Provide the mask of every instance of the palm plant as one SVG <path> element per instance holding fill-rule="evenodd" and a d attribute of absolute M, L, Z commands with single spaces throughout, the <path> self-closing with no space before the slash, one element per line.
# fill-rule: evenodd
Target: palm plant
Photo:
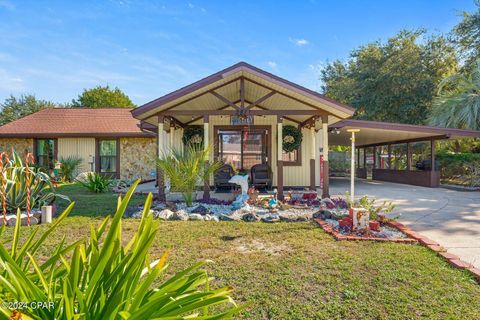
<path fill-rule="evenodd" d="M 172 149 L 162 155 L 157 161 L 157 165 L 164 175 L 169 179 L 172 190 L 181 192 L 184 200 L 189 207 L 193 204 L 193 195 L 197 185 L 201 182 L 207 181 L 221 166 L 220 162 L 215 161 L 211 163 L 208 162 L 209 157 L 209 148 L 205 149 L 196 147 L 192 145 L 188 145 L 182 150 Z"/>
<path fill-rule="evenodd" d="M 14 212 L 18 209 L 25 210 L 27 199 L 27 174 L 29 175 L 30 181 L 30 203 L 32 208 L 41 206 L 53 203 L 56 198 L 61 198 L 70 202 L 69 198 L 63 195 L 56 193 L 49 176 L 38 167 L 29 167 L 28 172 L 22 160 L 16 152 L 13 152 L 13 157 L 4 167 L 4 174 L 6 181 L 6 186 L 5 190 L 6 194 L 6 199 L 7 211 Z"/>
<path fill-rule="evenodd" d="M 81 164 L 83 160 L 81 157 L 75 155 L 71 155 L 67 157 L 62 157 L 59 159 L 60 163 L 60 169 L 62 176 L 63 180 L 67 182 L 72 182 L 74 178 L 74 175 L 76 175 L 79 167 Z"/>
<path fill-rule="evenodd" d="M 67 245 L 64 237 L 57 246 L 46 259 L 37 259 L 35 255 L 45 242 L 72 210 L 74 202 L 39 236 L 40 227 L 35 227 L 25 241 L 20 246 L 21 228 L 18 218 L 13 234 L 9 240 L 10 248 L 6 247 L 3 240 L 0 244 L 0 318 L 11 317 L 13 312 L 6 307 L 6 301 L 47 301 L 55 303 L 53 308 L 34 308 L 29 305 L 21 311 L 21 319 L 162 319 L 229 319 L 239 311 L 230 296 L 232 288 L 211 289 L 209 284 L 212 280 L 202 268 L 206 261 L 202 261 L 178 273 L 156 286 L 155 282 L 167 269 L 168 250 L 157 260 L 150 262 L 148 255 L 159 229 L 159 221 L 154 219 L 151 213 L 152 195 L 148 194 L 139 227 L 129 242 L 123 242 L 122 233 L 122 218 L 139 180 L 127 193 L 123 199 L 119 198 L 116 214 L 106 218 L 97 229 L 91 228 L 90 237 Z M 215 314 L 210 314 L 208 307 L 220 304 L 228 306 Z M 6 229 L 2 227 L 0 234 Z"/>
<path fill-rule="evenodd" d="M 480 60 L 476 62 L 476 67 L 468 76 L 460 73 L 446 78 L 440 83 L 437 97 L 435 98 L 431 114 L 429 118 L 429 123 L 435 126 L 460 128 L 476 130 L 480 129 Z"/>

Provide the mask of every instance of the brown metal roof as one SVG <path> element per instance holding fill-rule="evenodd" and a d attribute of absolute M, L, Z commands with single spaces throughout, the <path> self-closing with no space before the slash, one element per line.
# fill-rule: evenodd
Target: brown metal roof
<path fill-rule="evenodd" d="M 149 137 L 153 135 L 143 132 L 139 127 L 139 121 L 131 116 L 131 109 L 127 108 L 102 108 L 98 109 L 84 108 L 48 108 L 17 120 L 0 127 L 0 138 L 15 137 L 33 138 L 54 137 Z"/>
<path fill-rule="evenodd" d="M 350 133 L 346 131 L 349 129 L 361 129 L 356 135 L 357 146 L 389 143 L 393 143 L 401 141 L 437 138 L 440 139 L 480 138 L 480 131 L 449 128 L 445 128 L 417 125 L 361 120 L 345 119 L 329 126 L 332 131 L 329 135 L 329 140 L 332 145 L 350 145 Z M 339 130 L 333 133 L 333 129 Z"/>
<path fill-rule="evenodd" d="M 306 101 L 314 101 L 315 103 L 324 105 L 341 114 L 343 118 L 353 115 L 355 109 L 330 99 L 319 93 L 296 84 L 258 68 L 244 62 L 240 62 L 191 84 L 145 104 L 131 111 L 133 116 L 139 119 L 144 120 L 153 115 L 155 111 L 163 110 L 167 106 L 175 101 L 178 106 L 184 101 L 194 103 L 189 107 L 198 108 L 204 108 L 208 105 L 213 105 L 213 101 L 220 105 L 220 101 L 214 100 L 205 104 L 206 100 L 201 103 L 195 98 L 199 98 L 210 90 L 214 89 L 214 84 L 219 83 L 226 86 L 222 89 L 230 88 L 237 93 L 240 91 L 236 87 L 235 78 L 231 79 L 234 74 L 240 74 L 251 82 L 256 80 L 263 81 L 267 84 L 275 85 L 279 88 L 294 95 L 298 95 Z M 226 91 L 223 95 L 229 95 Z M 278 102 L 275 107 L 278 107 Z"/>

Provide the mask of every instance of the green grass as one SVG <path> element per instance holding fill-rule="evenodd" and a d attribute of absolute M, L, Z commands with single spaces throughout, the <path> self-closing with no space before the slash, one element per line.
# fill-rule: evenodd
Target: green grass
<path fill-rule="evenodd" d="M 97 193 L 93 193 L 78 183 L 68 184 L 59 185 L 57 192 L 68 196 L 71 200 L 76 202 L 75 207 L 70 216 L 104 216 L 115 212 L 117 203 L 117 195 L 111 192 Z M 146 197 L 145 195 L 134 195 L 130 203 L 131 207 L 137 206 L 143 203 Z M 57 204 L 60 212 L 67 208 L 68 202 L 60 200 Z"/>
<path fill-rule="evenodd" d="M 334 240 L 313 223 L 280 223 L 276 224 L 231 222 L 207 222 L 187 221 L 183 222 L 163 222 L 151 253 L 152 260 L 157 258 L 171 245 L 169 274 L 186 267 L 201 259 L 210 259 L 215 262 L 208 266 L 209 273 L 217 279 L 215 285 L 230 285 L 237 289 L 232 296 L 239 303 L 252 303 L 239 317 L 245 319 L 480 319 L 480 287 L 468 272 L 454 269 L 434 253 L 422 246 L 390 243 L 360 242 L 339 242 Z M 98 225 L 102 219 L 93 216 L 113 212 L 115 205 L 114 197 L 110 194 L 91 194 L 76 185 L 70 185 L 59 188 L 78 203 L 73 214 L 85 216 L 69 217 L 51 238 L 51 242 L 39 253 L 47 256 L 65 233 L 69 242 L 89 235 L 89 224 Z M 138 226 L 138 219 L 125 219 L 123 236 L 128 239 Z M 134 201 L 141 202 L 143 197 L 136 197 Z"/>

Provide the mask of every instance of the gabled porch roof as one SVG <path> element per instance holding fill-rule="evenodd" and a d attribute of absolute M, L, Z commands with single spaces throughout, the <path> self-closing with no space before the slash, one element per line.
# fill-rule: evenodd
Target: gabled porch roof
<path fill-rule="evenodd" d="M 276 115 L 285 116 L 285 119 L 300 123 L 305 122 L 315 116 L 327 116 L 330 124 L 349 117 L 354 114 L 354 109 L 330 99 L 320 94 L 243 62 L 234 65 L 187 86 L 145 104 L 133 110 L 132 115 L 145 123 L 157 125 L 157 115 L 164 115 L 183 125 L 192 123 L 206 115 L 232 115 L 242 112 L 252 115 Z"/>

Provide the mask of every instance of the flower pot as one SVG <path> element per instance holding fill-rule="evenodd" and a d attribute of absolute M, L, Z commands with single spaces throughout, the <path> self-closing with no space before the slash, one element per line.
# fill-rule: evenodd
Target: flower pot
<path fill-rule="evenodd" d="M 377 221 L 369 221 L 369 226 L 370 230 L 377 231 L 377 232 L 380 231 L 380 223 Z"/>
<path fill-rule="evenodd" d="M 339 225 L 340 229 L 349 230 L 351 230 L 353 225 L 353 220 L 351 218 L 347 217 L 348 218 L 344 218 L 340 220 L 339 221 Z"/>

